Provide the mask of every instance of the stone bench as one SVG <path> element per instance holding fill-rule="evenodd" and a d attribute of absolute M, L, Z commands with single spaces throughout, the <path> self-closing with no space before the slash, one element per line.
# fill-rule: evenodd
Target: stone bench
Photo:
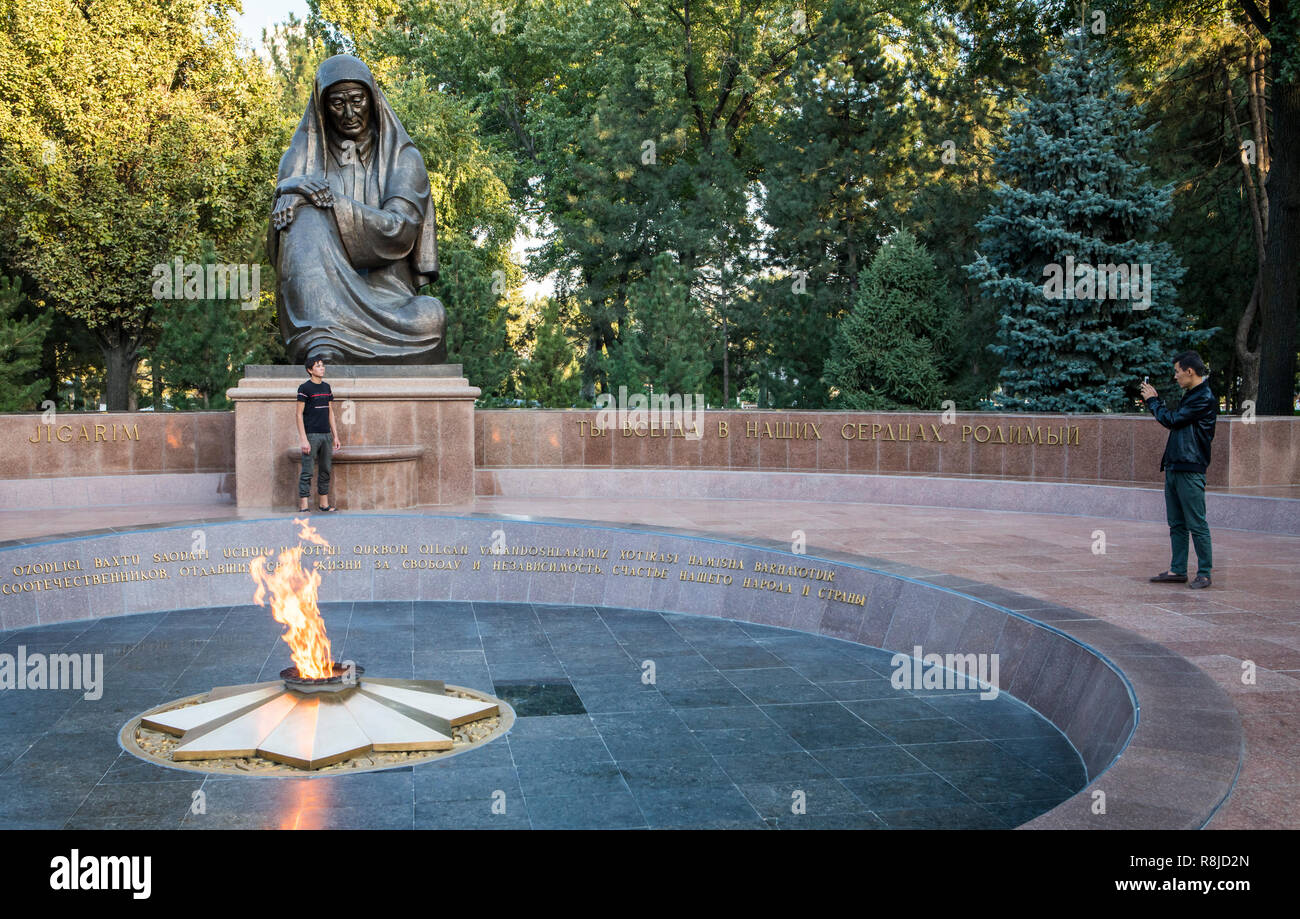
<path fill-rule="evenodd" d="M 387 445 L 379 446 L 345 445 L 333 453 L 330 495 L 332 503 L 341 509 L 358 510 L 408 508 L 418 504 L 418 463 L 425 453 L 425 447 L 418 445 Z M 291 464 L 295 481 L 301 464 L 302 453 L 300 446 L 284 452 Z"/>

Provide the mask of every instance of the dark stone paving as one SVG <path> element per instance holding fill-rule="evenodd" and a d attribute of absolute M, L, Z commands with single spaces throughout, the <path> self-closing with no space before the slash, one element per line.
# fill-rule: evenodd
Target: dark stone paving
<path fill-rule="evenodd" d="M 1055 806 L 1087 783 L 1080 756 L 1051 724 L 1008 695 L 982 701 L 974 691 L 902 691 L 890 686 L 891 653 L 819 636 L 734 621 L 632 610 L 499 603 L 371 602 L 327 604 L 323 610 L 337 660 L 354 659 L 375 676 L 433 679 L 493 692 L 513 704 L 519 717 L 509 735 L 471 752 L 417 767 L 315 779 L 234 777 L 196 774 L 153 765 L 120 750 L 116 737 L 123 724 L 151 706 L 223 685 L 274 679 L 291 660 L 268 611 L 255 606 L 145 614 L 0 632 L 0 653 L 103 653 L 104 697 L 88 702 L 79 691 L 0 691 L 0 828 L 745 828 L 764 829 L 1011 828 Z"/>

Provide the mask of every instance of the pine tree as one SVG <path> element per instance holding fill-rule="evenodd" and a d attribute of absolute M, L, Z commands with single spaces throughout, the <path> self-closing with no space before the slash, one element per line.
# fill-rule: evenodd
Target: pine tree
<path fill-rule="evenodd" d="M 548 297 L 541 311 L 541 320 L 536 329 L 532 353 L 520 369 L 520 392 L 525 399 L 538 401 L 544 408 L 571 408 L 579 396 L 581 377 L 576 351 L 566 332 L 559 301 Z"/>
<path fill-rule="evenodd" d="M 1185 272 L 1169 244 L 1152 241 L 1171 213 L 1172 186 L 1158 188 L 1146 181 L 1142 162 L 1151 129 L 1140 129 L 1143 113 L 1118 86 L 1119 75 L 1111 54 L 1081 40 L 1078 45 L 1057 54 L 1039 95 L 1025 101 L 1003 134 L 1004 147 L 994 161 L 1001 180 L 994 204 L 978 227 L 984 235 L 983 252 L 967 267 L 1000 314 L 997 343 L 989 348 L 1003 360 L 995 406 L 1026 411 L 1121 411 L 1132 406 L 1143 375 L 1165 378 L 1173 354 L 1208 337 L 1213 331 L 1190 331 L 1176 299 L 1176 286 Z M 1139 278 L 1150 283 L 1123 285 L 1113 276 L 1096 277 L 1095 268 L 1136 265 Z M 1074 278 L 1063 275 L 1073 265 Z"/>
<path fill-rule="evenodd" d="M 469 244 L 453 242 L 440 248 L 441 268 L 439 281 L 431 290 L 442 300 L 446 314 L 447 362 L 463 364 L 463 374 L 472 385 L 480 388 L 484 398 L 504 395 L 517 366 L 517 357 L 508 344 L 507 324 L 509 309 L 502 295 L 507 280 L 501 276 L 494 278 L 488 267 L 487 257 Z"/>
<path fill-rule="evenodd" d="M 147 352 L 151 363 L 157 361 L 161 379 L 171 388 L 173 407 L 190 407 L 192 392 L 194 408 L 223 409 L 231 406 L 225 395 L 227 389 L 236 385 L 246 363 L 267 363 L 267 358 L 279 350 L 278 341 L 267 337 L 266 323 L 271 311 L 263 307 L 253 310 L 243 308 L 239 298 L 157 300 L 155 323 L 159 329 L 157 341 Z M 220 261 L 212 241 L 204 240 L 200 242 L 201 263 L 206 278 L 207 266 Z M 270 290 L 261 291 L 263 301 L 270 301 Z"/>
<path fill-rule="evenodd" d="M 627 328 L 620 329 L 619 343 L 611 348 L 604 364 L 611 393 L 617 393 L 620 386 L 627 386 L 630 393 L 641 393 L 649 386 L 655 393 L 687 395 L 702 393 L 713 364 L 711 355 L 712 329 L 696 300 L 692 297 L 687 273 L 669 253 L 662 253 L 653 260 L 649 274 L 631 285 L 628 293 L 629 319 Z"/>
<path fill-rule="evenodd" d="M 954 313 L 951 294 L 927 250 L 905 229 L 888 238 L 859 277 L 858 291 L 853 310 L 839 325 L 826 366 L 827 382 L 840 390 L 836 406 L 857 410 L 938 409 L 943 395 L 946 356 L 949 352 Z"/>
<path fill-rule="evenodd" d="M 46 310 L 33 319 L 21 319 L 18 314 L 25 300 L 19 279 L 0 276 L 0 412 L 15 412 L 32 408 L 47 388 L 47 381 L 40 379 L 33 381 L 29 378 L 41 365 L 43 343 L 51 323 L 52 315 Z"/>
<path fill-rule="evenodd" d="M 785 276 L 779 281 L 756 284 L 765 315 L 737 317 L 747 323 L 741 334 L 755 343 L 748 368 L 757 374 L 760 405 L 825 406 L 827 394 L 823 378 L 828 343 L 838 323 L 854 303 L 858 279 L 867 259 L 887 233 L 897 212 L 898 180 L 908 167 L 920 121 L 908 104 L 908 66 L 891 59 L 885 47 L 895 20 L 856 0 L 832 0 L 813 26 L 808 47 L 800 50 L 787 87 L 776 98 L 777 119 L 759 134 L 759 155 L 765 166 L 763 220 L 772 229 L 767 240 L 768 264 Z"/>

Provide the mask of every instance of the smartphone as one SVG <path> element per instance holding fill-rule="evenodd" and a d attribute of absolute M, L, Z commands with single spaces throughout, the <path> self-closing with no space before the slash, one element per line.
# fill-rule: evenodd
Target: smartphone
<path fill-rule="evenodd" d="M 1149 376 L 1144 376 L 1143 384 L 1149 384 Z"/>

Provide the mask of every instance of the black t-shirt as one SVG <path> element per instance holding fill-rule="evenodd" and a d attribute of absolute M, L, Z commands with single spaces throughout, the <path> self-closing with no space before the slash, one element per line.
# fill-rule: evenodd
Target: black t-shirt
<path fill-rule="evenodd" d="M 318 384 L 308 380 L 298 388 L 297 397 L 302 406 L 302 414 L 305 433 L 330 433 L 329 404 L 332 400 L 332 392 L 328 383 L 322 382 Z"/>

